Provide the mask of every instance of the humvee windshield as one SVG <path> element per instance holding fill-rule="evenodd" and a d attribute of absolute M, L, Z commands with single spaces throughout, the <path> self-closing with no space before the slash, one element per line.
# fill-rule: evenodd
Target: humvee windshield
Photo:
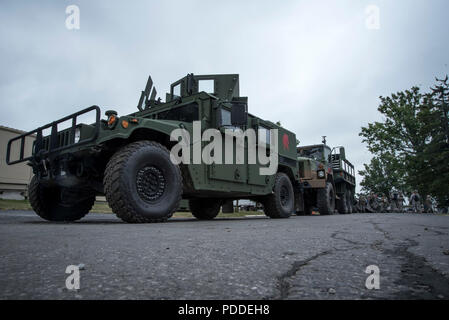
<path fill-rule="evenodd" d="M 220 111 L 221 115 L 221 121 L 220 125 L 223 126 L 231 126 L 231 111 L 223 108 L 222 107 Z"/>
<path fill-rule="evenodd" d="M 185 122 L 191 122 L 199 120 L 199 116 L 198 105 L 197 103 L 192 103 L 192 104 L 176 107 L 166 111 L 161 112 L 157 114 L 157 119 L 164 120 L 173 120 Z"/>

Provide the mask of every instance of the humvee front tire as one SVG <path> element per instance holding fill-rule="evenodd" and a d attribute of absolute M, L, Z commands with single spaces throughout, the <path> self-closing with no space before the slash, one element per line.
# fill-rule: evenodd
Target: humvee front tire
<path fill-rule="evenodd" d="M 317 192 L 317 205 L 320 215 L 330 215 L 334 214 L 335 208 L 335 195 L 333 186 L 331 182 L 327 182 L 325 188 L 319 189 Z"/>
<path fill-rule="evenodd" d="M 182 178 L 180 168 L 171 162 L 169 150 L 157 142 L 149 141 L 139 141 L 128 144 L 113 155 L 106 166 L 104 177 L 104 191 L 109 205 L 117 216 L 125 222 L 134 223 L 163 222 L 170 218 L 179 206 L 182 195 Z"/>
<path fill-rule="evenodd" d="M 264 211 L 265 215 L 271 218 L 289 218 L 294 211 L 294 192 L 292 184 L 289 178 L 285 173 L 280 172 L 276 174 L 273 190 L 273 193 L 267 196 L 264 200 Z"/>
<path fill-rule="evenodd" d="M 189 207 L 193 216 L 200 220 L 210 220 L 215 218 L 219 213 L 222 202 L 217 199 L 203 199 L 200 198 L 196 199 L 189 199 Z"/>
<path fill-rule="evenodd" d="M 36 176 L 33 176 L 29 185 L 28 194 L 30 203 L 34 211 L 42 218 L 49 221 L 75 221 L 84 217 L 91 209 L 95 201 L 95 193 L 88 191 L 84 191 L 71 188 L 53 187 L 47 187 L 41 184 Z"/>

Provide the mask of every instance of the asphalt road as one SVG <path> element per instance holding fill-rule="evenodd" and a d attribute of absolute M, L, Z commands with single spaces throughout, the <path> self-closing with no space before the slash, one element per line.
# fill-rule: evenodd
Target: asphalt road
<path fill-rule="evenodd" d="M 362 214 L 323 216 L 296 216 L 283 220 L 272 220 L 264 217 L 223 219 L 208 221 L 199 221 L 192 219 L 175 219 L 166 223 L 152 224 L 126 224 L 109 214 L 90 214 L 77 223 L 51 223 L 44 221 L 31 212 L 19 211 L 0 211 L 0 299 L 380 299 L 449 299 L 449 216 L 408 214 Z M 80 290 L 66 290 L 66 266 L 84 264 L 80 274 Z M 365 271 L 368 265 L 377 265 L 380 272 L 380 288 L 369 290 L 364 286 L 368 275 Z"/>

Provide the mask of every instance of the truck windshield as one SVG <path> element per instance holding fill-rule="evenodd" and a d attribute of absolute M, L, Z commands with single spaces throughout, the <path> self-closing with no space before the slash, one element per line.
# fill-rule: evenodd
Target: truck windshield
<path fill-rule="evenodd" d="M 188 105 L 173 108 L 169 110 L 161 112 L 157 114 L 157 119 L 164 120 L 173 120 L 185 122 L 192 122 L 199 119 L 198 103 L 193 103 Z"/>
<path fill-rule="evenodd" d="M 322 161 L 323 157 L 323 149 L 320 147 L 313 147 L 315 148 L 301 149 L 300 148 L 299 155 L 305 157 L 312 158 L 318 161 Z"/>

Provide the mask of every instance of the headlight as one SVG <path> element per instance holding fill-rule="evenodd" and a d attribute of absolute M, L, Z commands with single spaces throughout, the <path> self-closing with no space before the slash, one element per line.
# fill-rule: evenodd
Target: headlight
<path fill-rule="evenodd" d="M 74 142 L 77 143 L 79 142 L 80 138 L 80 128 L 76 128 L 75 133 L 75 137 Z"/>
<path fill-rule="evenodd" d="M 323 170 L 319 170 L 321 171 L 318 171 L 318 177 L 320 178 L 324 178 L 325 176 L 325 172 Z"/>

